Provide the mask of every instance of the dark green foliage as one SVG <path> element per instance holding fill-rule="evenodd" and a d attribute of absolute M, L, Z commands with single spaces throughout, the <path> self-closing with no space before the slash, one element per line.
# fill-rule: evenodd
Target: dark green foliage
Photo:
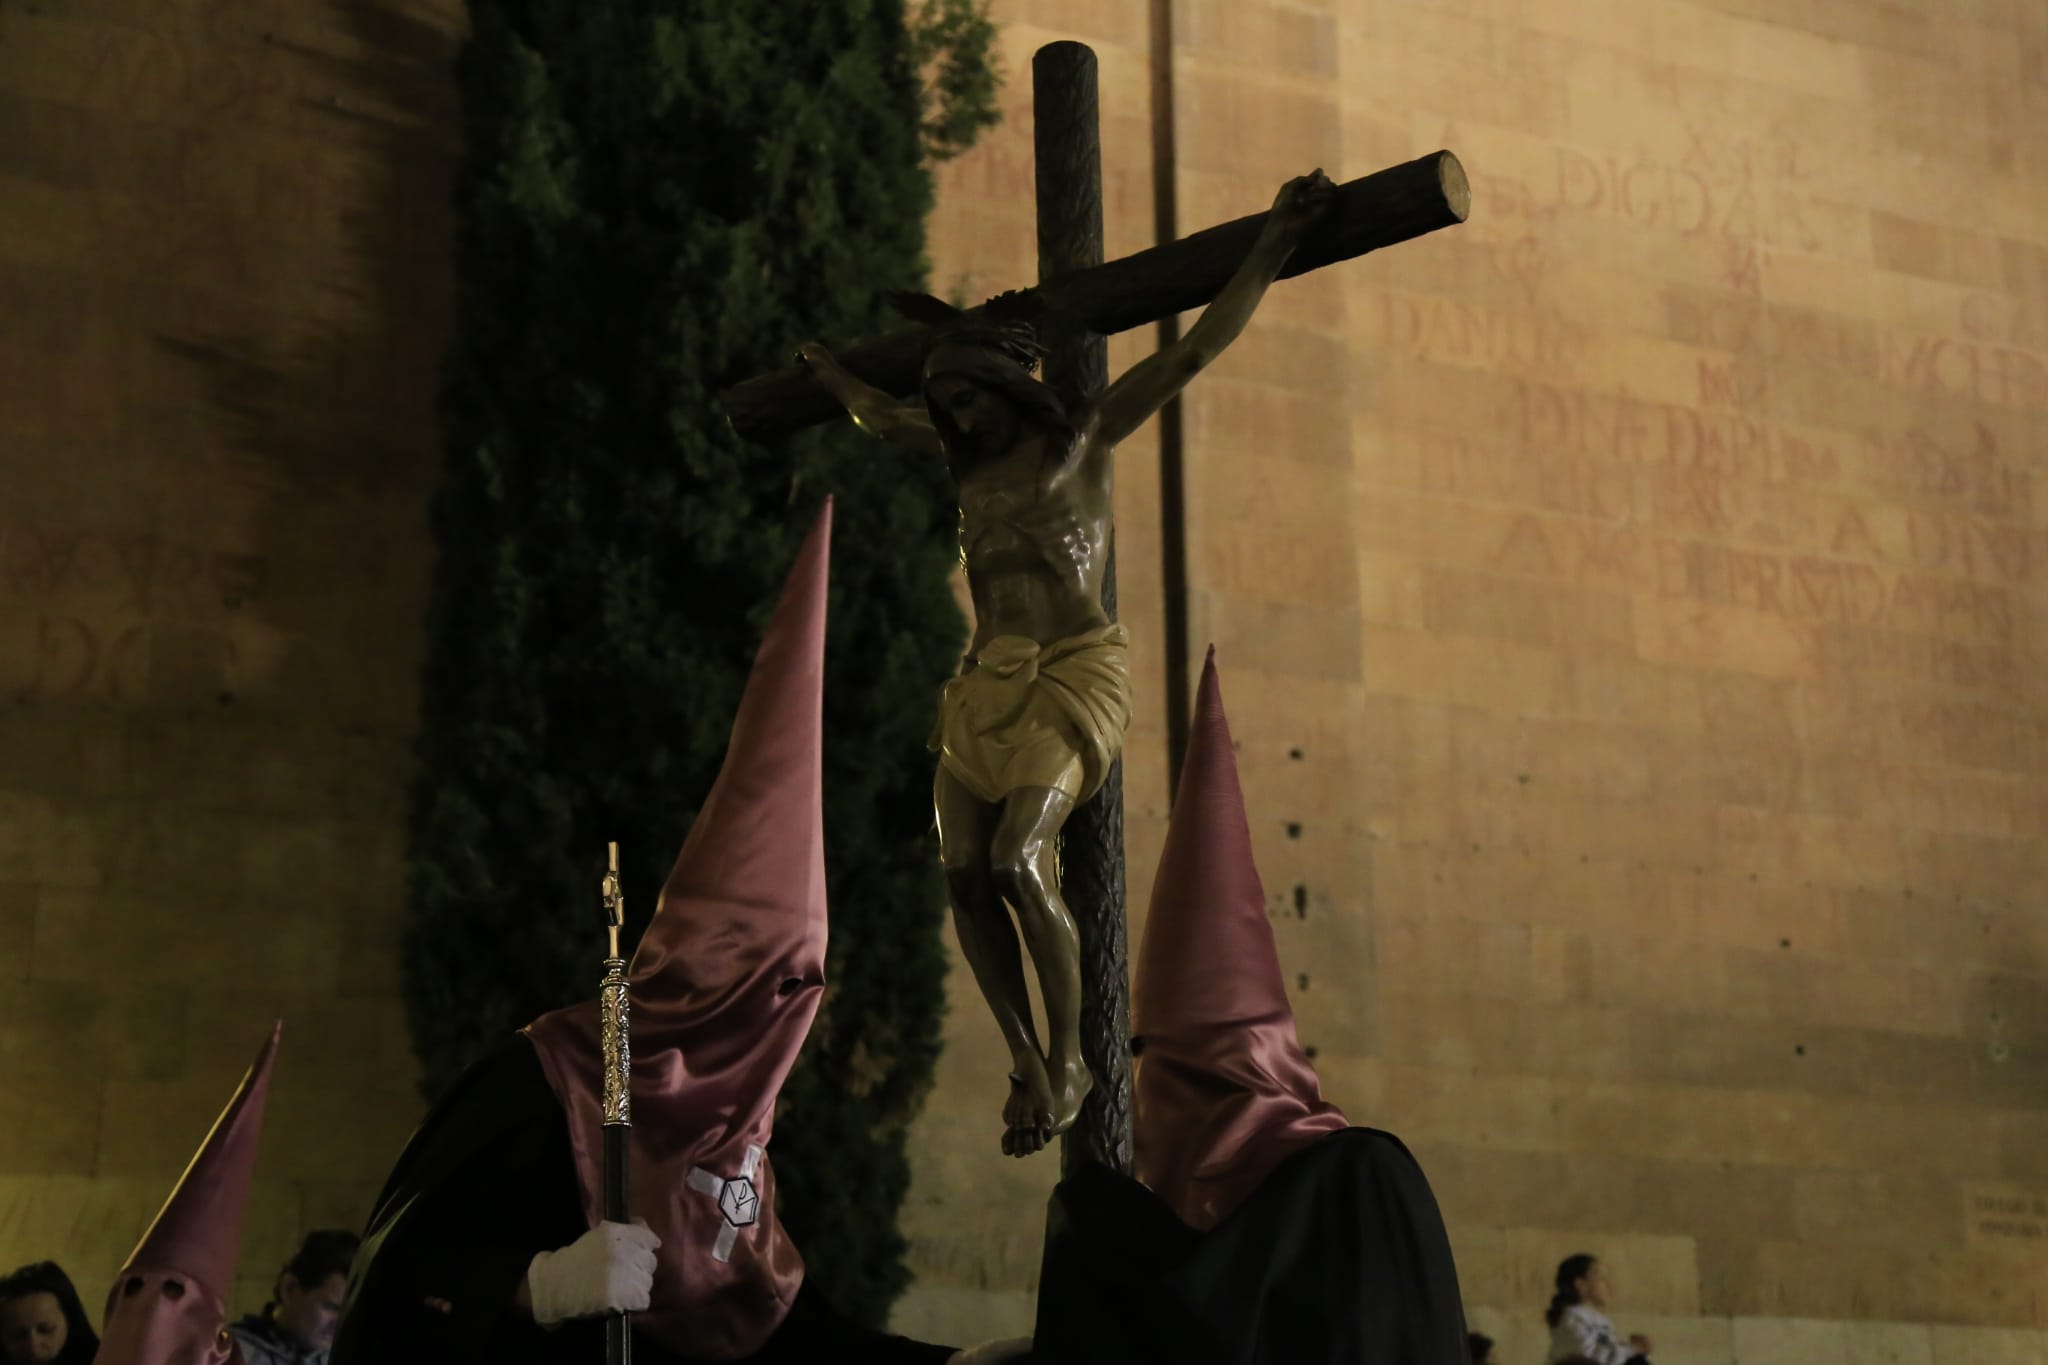
<path fill-rule="evenodd" d="M 995 28 L 987 13 L 986 0 L 925 0 L 911 31 L 913 63 L 927 78 L 926 115 L 922 130 L 928 156 L 944 160 L 969 148 L 981 132 L 996 121 L 995 105 L 1001 74 L 987 59 L 995 39 Z"/>
<path fill-rule="evenodd" d="M 930 155 L 956 149 L 991 117 L 986 26 L 969 0 L 938 0 L 910 30 L 898 0 L 472 0 L 473 35 L 459 63 L 467 153 L 458 173 L 457 305 L 442 402 L 447 465 L 432 515 L 438 546 L 410 828 L 411 915 L 403 951 L 410 1022 L 430 1098 L 511 1028 L 594 991 L 602 950 L 596 870 L 606 839 L 620 841 L 634 938 L 717 766 L 758 635 L 800 538 L 827 491 L 837 495 L 826 707 L 826 812 L 833 912 L 831 990 L 778 1122 L 774 1153 L 788 1221 L 817 1279 L 849 1312 L 877 1321 L 906 1279 L 894 1222 L 908 1181 L 902 1139 L 936 1061 L 942 1004 L 941 889 L 929 836 L 930 700 L 962 644 L 963 624 L 947 586 L 955 512 L 945 472 L 838 429 L 771 452 L 742 445 L 714 407 L 722 387 L 786 359 L 802 338 L 850 339 L 888 326 L 879 291 L 924 288 Z"/>

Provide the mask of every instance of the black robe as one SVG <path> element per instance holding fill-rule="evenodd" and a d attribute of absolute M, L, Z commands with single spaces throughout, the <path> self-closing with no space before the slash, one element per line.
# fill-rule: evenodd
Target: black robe
<path fill-rule="evenodd" d="M 517 1036 L 468 1071 L 413 1135 L 380 1197 L 358 1256 L 330 1357 L 331 1365 L 444 1365 L 485 1360 L 494 1365 L 591 1365 L 604 1359 L 604 1327 L 601 1318 L 542 1329 L 512 1310 L 513 1298 L 535 1253 L 565 1246 L 587 1231 L 564 1115 L 530 1043 Z M 748 1361 L 760 1365 L 943 1365 L 953 1350 L 872 1331 L 839 1316 L 807 1279 L 781 1326 Z M 635 1365 L 698 1365 L 637 1333 L 633 1345 Z M 449 1304 L 449 1312 L 428 1305 L 429 1298 Z"/>
<path fill-rule="evenodd" d="M 1150 1189 L 1093 1164 L 1058 1184 L 1051 1198 L 1032 1360 L 1051 1365 L 1468 1365 L 1466 1329 L 1450 1245 L 1433 1195 L 1418 1164 L 1396 1137 L 1375 1130 L 1351 1128 L 1330 1135 L 1283 1161 L 1239 1208 L 1206 1234 L 1188 1227 Z"/>

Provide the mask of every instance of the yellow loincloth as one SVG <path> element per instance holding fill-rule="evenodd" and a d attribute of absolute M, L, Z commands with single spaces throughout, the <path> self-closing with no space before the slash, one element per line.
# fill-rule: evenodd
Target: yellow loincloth
<path fill-rule="evenodd" d="M 1081 803 L 1100 787 L 1120 751 L 1132 711 L 1127 632 L 1121 624 L 1112 624 L 1041 647 L 1029 638 L 1005 635 L 990 640 L 976 657 L 976 667 L 945 684 L 929 746 L 949 772 L 981 800 L 994 804 L 1023 787 L 1054 787 Z"/>

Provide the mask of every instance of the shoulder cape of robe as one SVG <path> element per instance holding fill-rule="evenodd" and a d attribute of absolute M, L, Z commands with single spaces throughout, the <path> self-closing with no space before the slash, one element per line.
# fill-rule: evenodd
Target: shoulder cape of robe
<path fill-rule="evenodd" d="M 380 1197 L 358 1256 L 330 1359 L 332 1365 L 444 1365 L 451 1361 L 486 1360 L 495 1365 L 591 1365 L 604 1359 L 603 1320 L 574 1322 L 547 1331 L 518 1316 L 511 1303 L 535 1253 L 568 1245 L 586 1230 L 564 1114 L 549 1088 L 532 1045 L 517 1035 L 466 1072 L 410 1140 Z M 763 1365 L 943 1365 L 953 1351 L 875 1332 L 843 1319 L 807 1282 L 783 1324 L 748 1361 Z M 635 1365 L 695 1365 L 636 1334 Z"/>
<path fill-rule="evenodd" d="M 1094 1164 L 1056 1185 L 1050 1203 L 1033 1361 L 1053 1365 L 1468 1365 L 1466 1329 L 1451 1250 L 1435 1199 L 1419 1166 L 1397 1138 L 1377 1130 L 1350 1128 L 1328 1135 L 1279 1164 L 1246 1201 L 1206 1234 L 1187 1226 L 1149 1188 Z"/>

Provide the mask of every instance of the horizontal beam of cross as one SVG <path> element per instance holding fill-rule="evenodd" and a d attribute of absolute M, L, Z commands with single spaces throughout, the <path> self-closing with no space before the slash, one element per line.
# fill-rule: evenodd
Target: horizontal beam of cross
<path fill-rule="evenodd" d="M 1178 241 L 1044 282 L 1031 291 L 1047 314 L 1080 319 L 1092 330 L 1108 336 L 1208 304 L 1231 277 L 1260 233 L 1267 215 L 1262 212 L 1224 223 Z M 1292 277 L 1463 222 L 1469 210 L 1470 192 L 1461 164 L 1450 151 L 1441 151 L 1338 186 L 1329 214 L 1304 237 L 1280 277 Z M 799 366 L 747 380 L 724 393 L 722 403 L 736 432 L 752 441 L 771 442 L 812 425 L 842 417 L 846 409 Z M 920 326 L 901 329 L 847 348 L 838 358 L 854 375 L 894 395 L 909 395 L 917 389 L 933 329 Z"/>

